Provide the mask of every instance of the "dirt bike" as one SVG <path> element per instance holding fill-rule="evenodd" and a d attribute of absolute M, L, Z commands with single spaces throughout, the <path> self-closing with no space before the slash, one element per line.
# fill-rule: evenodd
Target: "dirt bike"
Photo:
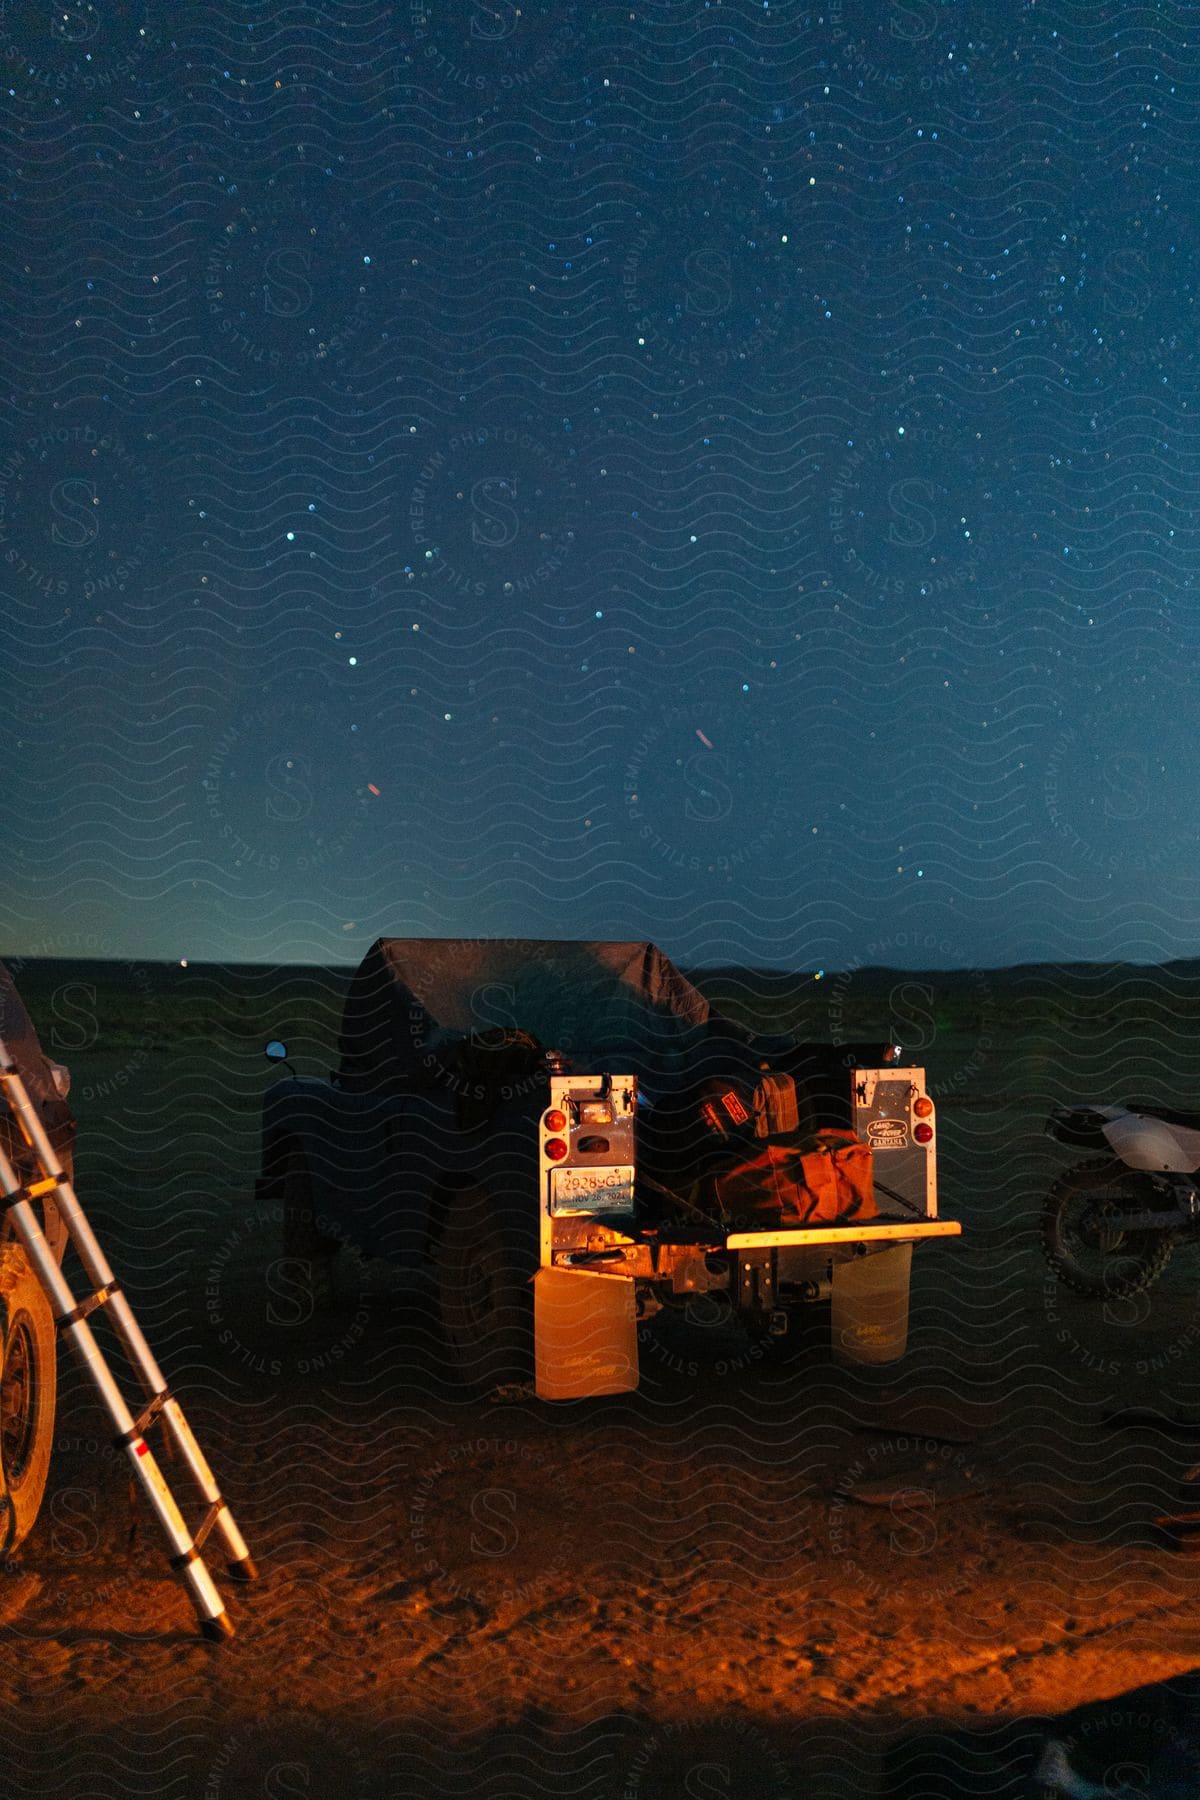
<path fill-rule="evenodd" d="M 1155 1105 L 1127 1105 L 1056 1107 L 1045 1130 L 1061 1143 L 1101 1153 L 1064 1172 L 1055 1180 L 1044 1203 L 1041 1230 L 1043 1252 L 1059 1281 L 1083 1296 L 1118 1299 L 1147 1290 L 1164 1272 L 1175 1245 L 1200 1238 L 1200 1112 L 1183 1112 Z"/>

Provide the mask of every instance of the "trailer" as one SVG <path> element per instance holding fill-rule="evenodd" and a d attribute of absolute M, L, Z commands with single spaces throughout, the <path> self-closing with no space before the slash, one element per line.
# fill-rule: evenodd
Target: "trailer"
<path fill-rule="evenodd" d="M 639 1326 L 663 1311 L 705 1305 L 746 1328 L 780 1338 L 823 1308 L 835 1354 L 852 1361 L 890 1362 L 905 1353 L 912 1246 L 962 1230 L 938 1214 L 936 1109 L 921 1068 L 904 1064 L 895 1043 L 814 1044 L 752 1034 L 718 1015 L 698 989 L 650 942 L 521 940 L 378 939 L 349 983 L 340 1035 L 340 1066 L 326 1079 L 288 1074 L 265 1093 L 257 1200 L 279 1209 L 285 1252 L 318 1271 L 347 1244 L 363 1255 L 432 1274 L 447 1356 L 460 1378 L 477 1392 L 528 1381 L 545 1400 L 627 1391 L 637 1386 Z M 873 1198 L 867 1212 L 800 1222 L 722 1217 L 715 1173 L 775 1143 L 802 1147 L 838 1131 L 868 1151 Z"/>

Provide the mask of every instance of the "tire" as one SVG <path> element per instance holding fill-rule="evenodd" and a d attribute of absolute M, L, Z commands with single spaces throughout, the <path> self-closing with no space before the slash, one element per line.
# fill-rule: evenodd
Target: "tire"
<path fill-rule="evenodd" d="M 317 1228 L 315 1204 L 311 1180 L 303 1153 L 298 1147 L 291 1147 L 285 1156 L 282 1180 L 283 1229 L 282 1248 L 284 1257 L 306 1266 L 314 1306 L 322 1311 L 329 1308 L 335 1300 L 335 1261 L 341 1245 L 340 1240 L 324 1236 Z"/>
<path fill-rule="evenodd" d="M 460 1383 L 476 1394 L 485 1394 L 505 1384 L 525 1384 L 533 1379 L 533 1276 L 536 1268 L 536 1252 L 499 1217 L 496 1199 L 482 1186 L 454 1190 L 449 1196 L 434 1255 L 438 1310 L 450 1366 Z"/>
<path fill-rule="evenodd" d="M 56 1336 L 51 1306 L 20 1245 L 9 1243 L 0 1247 L 0 1514 L 0 1554 L 8 1555 L 26 1538 L 36 1522 L 46 1486 L 53 1442 L 56 1401 Z"/>
<path fill-rule="evenodd" d="M 1089 1298 L 1118 1299 L 1145 1291 L 1157 1280 L 1171 1259 L 1172 1245 L 1166 1235 L 1145 1231 L 1103 1232 L 1102 1224 L 1105 1207 L 1146 1206 L 1145 1182 L 1121 1163 L 1106 1159 L 1079 1164 L 1056 1179 L 1044 1204 L 1041 1231 L 1043 1254 L 1060 1283 Z"/>

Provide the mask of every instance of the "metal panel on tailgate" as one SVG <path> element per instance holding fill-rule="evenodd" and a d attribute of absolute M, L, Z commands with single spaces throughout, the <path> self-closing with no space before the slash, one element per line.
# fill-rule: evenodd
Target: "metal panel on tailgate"
<path fill-rule="evenodd" d="M 924 1068 L 911 1068 L 853 1071 L 853 1130 L 872 1150 L 877 1203 L 885 1214 L 908 1211 L 915 1217 L 933 1219 L 937 1217 L 936 1154 L 936 1121 L 934 1105 L 926 1093 Z"/>
<path fill-rule="evenodd" d="M 553 1249 L 570 1243 L 572 1221 L 584 1228 L 595 1217 L 634 1216 L 635 1202 L 637 1082 L 633 1074 L 570 1075 L 555 1073 L 550 1078 L 550 1104 L 541 1117 L 539 1133 L 541 1182 L 541 1238 L 543 1263 L 549 1263 Z"/>

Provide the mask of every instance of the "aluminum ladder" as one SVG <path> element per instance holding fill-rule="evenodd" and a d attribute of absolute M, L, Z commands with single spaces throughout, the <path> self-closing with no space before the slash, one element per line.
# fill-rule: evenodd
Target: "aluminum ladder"
<path fill-rule="evenodd" d="M 241 1535 L 179 1405 L 171 1393 L 79 1203 L 70 1181 L 61 1168 L 17 1067 L 0 1038 L 0 1090 L 39 1169 L 39 1178 L 24 1183 L 0 1148 L 0 1213 L 6 1212 L 51 1305 L 59 1335 L 66 1338 L 98 1392 L 115 1428 L 117 1446 L 127 1454 L 134 1474 L 171 1547 L 170 1567 L 182 1577 L 191 1595 L 204 1637 L 219 1642 L 233 1635 L 234 1628 L 199 1550 L 214 1528 L 228 1552 L 227 1573 L 237 1581 L 253 1581 L 257 1572 Z M 157 1421 L 163 1426 L 206 1505 L 205 1517 L 192 1533 L 143 1434 Z M 147 1401 L 139 1414 L 133 1417 L 88 1323 L 89 1315 L 103 1306 Z M 43 1233 L 33 1202 L 51 1199 L 78 1254 L 92 1291 L 77 1302 Z"/>

